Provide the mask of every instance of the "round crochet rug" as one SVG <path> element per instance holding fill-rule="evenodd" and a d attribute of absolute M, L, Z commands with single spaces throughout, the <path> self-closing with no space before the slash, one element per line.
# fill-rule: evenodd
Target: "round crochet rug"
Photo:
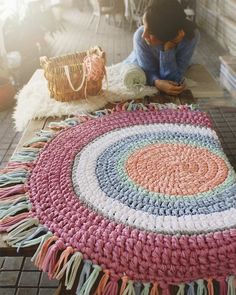
<path fill-rule="evenodd" d="M 80 268 L 76 289 L 78 294 L 90 294 L 92 289 L 96 290 L 94 294 L 169 294 L 172 285 L 179 286 L 178 294 L 196 294 L 214 294 L 213 280 L 220 282 L 221 294 L 234 294 L 234 276 L 236 272 L 236 216 L 235 207 L 236 189 L 235 174 L 222 149 L 218 137 L 211 127 L 211 121 L 205 113 L 185 107 L 167 108 L 159 109 L 157 105 L 144 106 L 132 104 L 126 106 L 109 114 L 98 112 L 95 117 L 86 116 L 53 125 L 54 129 L 65 128 L 57 134 L 42 131 L 37 138 L 28 143 L 25 150 L 14 157 L 0 180 L 5 176 L 0 194 L 2 205 L 10 204 L 7 215 L 2 214 L 0 229 L 9 231 L 8 242 L 14 247 L 24 247 L 36 244 L 40 244 L 33 258 L 35 264 L 52 278 L 66 277 L 65 282 L 69 290 L 73 285 Z M 18 180 L 20 175 L 27 184 L 22 186 Z M 6 174 L 9 180 L 6 186 Z"/>

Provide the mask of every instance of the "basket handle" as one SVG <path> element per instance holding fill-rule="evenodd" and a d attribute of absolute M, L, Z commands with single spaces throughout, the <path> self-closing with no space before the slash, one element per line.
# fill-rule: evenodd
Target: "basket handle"
<path fill-rule="evenodd" d="M 41 67 L 44 67 L 45 64 L 48 63 L 48 58 L 46 56 L 42 56 L 41 58 L 40 56 L 40 63 Z"/>
<path fill-rule="evenodd" d="M 92 54 L 90 53 L 95 53 L 99 56 L 103 58 L 105 58 L 105 52 L 100 48 L 102 47 L 96 46 L 87 51 L 87 55 Z"/>
<path fill-rule="evenodd" d="M 83 86 L 85 81 L 86 75 L 85 65 L 83 64 L 82 63 L 83 75 L 82 81 L 81 83 L 78 87 L 78 88 L 75 89 L 72 83 L 69 70 L 69 66 L 67 65 L 64 66 L 65 73 L 70 86 L 73 91 L 77 92 L 81 90 Z"/>

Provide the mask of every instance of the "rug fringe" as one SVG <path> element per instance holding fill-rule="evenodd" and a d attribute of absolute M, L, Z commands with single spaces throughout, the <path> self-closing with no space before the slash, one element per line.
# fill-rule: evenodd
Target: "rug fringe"
<path fill-rule="evenodd" d="M 49 237 L 49 238 L 45 240 L 42 246 L 40 244 L 40 251 L 39 251 L 35 260 L 35 265 L 41 270 L 42 270 L 45 257 L 46 257 L 48 250 L 52 243 L 54 244 L 58 239 L 59 238 L 53 235 Z"/>
<path fill-rule="evenodd" d="M 7 232 L 8 232 L 8 236 L 7 241 L 9 241 L 12 239 L 17 239 L 19 235 L 20 235 L 26 231 L 33 228 L 38 228 L 39 222 L 38 218 L 30 218 L 32 217 L 19 221 L 18 223 L 14 224 L 10 227 L 9 228 Z M 25 238 L 27 238 L 26 235 Z"/>
<path fill-rule="evenodd" d="M 65 270 L 65 267 L 69 259 L 69 255 L 70 256 L 74 254 L 74 249 L 70 246 L 69 246 L 61 253 L 60 257 L 53 270 L 53 278 L 57 278 L 59 275 L 60 273 L 60 278 L 62 278 L 64 274 Z"/>
<path fill-rule="evenodd" d="M 28 171 L 24 170 L 26 169 L 21 169 L 19 170 L 17 172 L 17 170 L 4 173 L 0 175 L 0 187 L 3 187 L 16 184 L 21 184 L 25 183 L 26 179 L 27 179 Z"/>
<path fill-rule="evenodd" d="M 59 131 L 67 128 L 72 127 L 85 122 L 89 120 L 100 118 L 111 114 L 115 112 L 130 111 L 135 111 L 140 110 L 138 111 L 159 110 L 167 109 L 184 110 L 193 110 L 197 109 L 198 106 L 193 104 L 189 105 L 178 105 L 171 103 L 164 104 L 154 103 L 145 104 L 143 103 L 138 103 L 133 100 L 133 101 L 115 104 L 115 106 L 111 109 L 105 109 L 93 112 L 94 113 L 78 113 L 75 117 L 67 119 L 63 121 L 57 122 L 51 122 L 48 127 L 55 131 Z"/>
<path fill-rule="evenodd" d="M 81 295 L 85 295 L 90 294 L 90 292 L 94 285 L 101 271 L 102 270 L 100 266 L 96 265 L 92 265 L 93 270 L 92 272 L 86 281 L 83 285 L 82 287 L 77 294 Z"/>
<path fill-rule="evenodd" d="M 42 238 L 42 237 L 46 235 L 48 231 L 48 229 L 43 226 L 39 225 L 41 226 L 36 227 L 33 232 L 23 239 L 20 243 L 16 243 L 17 251 L 18 253 L 21 248 L 22 248 L 31 247 L 29 246 L 37 245 L 39 244 Z"/>
<path fill-rule="evenodd" d="M 223 278 L 219 280 L 219 283 L 221 295 L 227 295 L 227 283 L 225 279 L 226 278 Z"/>
<path fill-rule="evenodd" d="M 214 295 L 214 288 L 212 279 L 208 279 L 207 286 L 208 291 L 208 295 Z"/>
<path fill-rule="evenodd" d="M 227 295 L 234 295 L 236 294 L 235 281 L 235 277 L 233 276 L 229 276 L 227 281 L 228 285 L 228 288 Z"/>
<path fill-rule="evenodd" d="M 139 111 L 158 110 L 168 109 L 183 110 L 194 110 L 198 108 L 198 105 L 190 104 L 192 105 L 178 105 L 173 103 L 169 103 L 163 104 L 152 102 L 154 103 L 137 103 L 136 101 L 132 101 L 130 102 L 120 103 L 115 106 L 113 110 L 114 112 L 127 111 L 135 111 L 139 110 Z"/>
<path fill-rule="evenodd" d="M 151 290 L 150 295 L 159 295 L 158 284 L 157 282 L 154 282 Z"/>
<path fill-rule="evenodd" d="M 35 263 L 36 266 L 36 260 L 38 256 L 41 251 L 44 244 L 47 240 L 53 236 L 53 234 L 49 231 L 46 235 L 42 237 L 38 247 L 36 251 L 31 259 L 31 261 Z"/>
<path fill-rule="evenodd" d="M 142 295 L 149 295 L 151 289 L 151 285 L 150 283 L 146 283 L 142 285 L 142 284 L 139 283 L 138 285 L 136 282 L 135 286 L 135 290 L 137 290 L 136 293 L 141 294 L 142 291 Z"/>
<path fill-rule="evenodd" d="M 5 208 L 0 207 L 0 219 L 2 219 L 6 217 L 13 216 L 24 211 L 30 211 L 31 207 L 29 200 L 25 200 L 23 201 L 15 203 L 17 204 L 12 204 L 12 206 L 8 208 L 4 209 Z"/>
<path fill-rule="evenodd" d="M 26 190 L 24 185 L 20 184 L 21 185 L 16 185 L 8 187 L 0 188 L 0 200 L 7 199 L 7 198 L 15 195 L 22 194 L 26 193 Z"/>
<path fill-rule="evenodd" d="M 23 146 L 24 147 L 29 147 L 39 149 L 43 148 L 47 142 L 48 143 L 55 135 L 54 132 L 45 130 L 40 130 L 42 131 L 37 132 L 35 137 L 27 141 Z"/>
<path fill-rule="evenodd" d="M 78 285 L 76 291 L 76 295 L 79 294 L 80 294 L 80 292 L 82 288 L 85 283 L 89 278 L 92 266 L 92 262 L 89 260 L 85 260 L 83 266 L 82 270 L 80 274 Z"/>
<path fill-rule="evenodd" d="M 57 262 L 56 260 L 59 252 L 63 251 L 65 250 L 65 246 L 64 242 L 60 239 L 59 239 L 54 243 L 56 244 L 51 245 L 48 249 L 43 261 L 41 268 L 43 271 L 48 273 L 49 280 L 50 279 L 52 279 L 53 275 L 53 270 L 55 267 Z"/>
<path fill-rule="evenodd" d="M 196 283 L 197 283 L 197 295 L 207 295 L 207 289 L 206 287 L 203 279 L 198 279 Z"/>
<path fill-rule="evenodd" d="M 177 294 L 178 295 L 184 295 L 185 293 L 185 284 L 180 284 L 179 287 Z"/>
<path fill-rule="evenodd" d="M 23 220 L 25 220 L 29 217 L 30 213 L 29 212 L 25 212 L 14 216 L 6 217 L 0 220 L 0 232 L 7 232 L 11 226 Z"/>
<path fill-rule="evenodd" d="M 36 135 L 40 137 L 45 137 L 49 138 L 49 139 L 54 137 L 55 135 L 55 133 L 49 130 L 45 130 L 41 129 L 41 130 L 36 132 Z"/>
<path fill-rule="evenodd" d="M 31 165 L 23 163 L 21 164 L 22 163 L 9 162 L 7 166 L 3 169 L 0 170 L 0 175 L 4 174 L 5 173 L 12 172 L 16 172 L 20 170 L 23 170 L 27 172 L 30 171 Z"/>
<path fill-rule="evenodd" d="M 9 209 L 11 206 L 15 205 L 20 202 L 23 201 L 28 200 L 28 197 L 26 195 L 22 194 L 23 195 L 16 195 L 3 200 L 0 200 L 0 211 L 5 209 Z"/>
<path fill-rule="evenodd" d="M 115 295 L 119 294 L 118 291 L 119 290 L 118 281 L 114 280 L 113 280 L 109 282 L 108 283 L 105 288 L 104 293 L 101 294 L 105 295 Z"/>
<path fill-rule="evenodd" d="M 24 148 L 26 149 L 21 149 L 23 150 L 19 152 L 14 155 L 13 156 L 10 161 L 24 163 L 32 162 L 37 159 L 37 158 L 39 151 L 37 148 Z"/>
<path fill-rule="evenodd" d="M 52 122 L 49 124 L 49 128 L 53 129 L 51 130 L 59 131 L 64 129 L 67 128 L 71 127 L 76 126 L 81 123 L 82 123 L 82 120 L 79 120 L 84 116 L 82 115 L 81 114 L 80 118 L 79 117 L 71 118 L 58 122 Z"/>
<path fill-rule="evenodd" d="M 78 270 L 82 261 L 83 257 L 81 253 L 79 252 L 77 252 L 73 254 L 71 258 L 68 262 L 66 270 L 65 283 L 66 288 L 67 290 L 71 290 L 74 284 Z"/>
<path fill-rule="evenodd" d="M 119 294 L 126 295 L 135 295 L 134 282 L 130 280 L 129 279 L 127 286 L 123 292 Z"/>
<path fill-rule="evenodd" d="M 128 276 L 123 276 L 121 279 L 122 282 L 120 290 L 120 294 L 119 292 L 120 295 L 123 294 L 124 290 L 125 290 L 129 280 Z"/>
<path fill-rule="evenodd" d="M 103 274 L 104 273 L 100 280 L 100 281 L 94 295 L 100 295 L 104 294 L 104 291 L 108 282 L 110 277 L 110 273 L 109 270 L 103 270 Z"/>
<path fill-rule="evenodd" d="M 193 282 L 192 282 L 188 284 L 188 288 L 187 295 L 195 295 L 195 291 L 194 287 L 195 283 Z"/>

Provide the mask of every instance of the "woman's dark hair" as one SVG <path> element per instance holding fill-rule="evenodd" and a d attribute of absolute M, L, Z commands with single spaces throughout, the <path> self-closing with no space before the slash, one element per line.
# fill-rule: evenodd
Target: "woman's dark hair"
<path fill-rule="evenodd" d="M 177 36 L 179 31 L 182 30 L 185 32 L 187 38 L 192 39 L 195 35 L 194 31 L 196 28 L 196 24 L 188 20 L 185 13 L 183 8 L 180 3 L 176 0 L 153 0 L 152 4 L 148 6 L 145 12 L 145 17 L 148 27 L 149 33 L 154 35 L 158 40 L 165 42 L 169 41 L 173 39 Z"/>

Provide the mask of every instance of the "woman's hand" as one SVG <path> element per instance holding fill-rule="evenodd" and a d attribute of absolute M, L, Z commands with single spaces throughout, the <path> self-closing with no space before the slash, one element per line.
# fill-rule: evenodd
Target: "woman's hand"
<path fill-rule="evenodd" d="M 164 92 L 169 95 L 173 95 L 176 96 L 183 92 L 185 88 L 185 85 L 179 85 L 175 82 L 166 80 L 156 80 L 155 83 L 156 88 L 161 91 Z"/>
<path fill-rule="evenodd" d="M 164 46 L 164 51 L 166 51 L 176 47 L 183 39 L 185 36 L 185 34 L 183 30 L 179 31 L 179 32 L 176 38 L 172 40 L 165 43 Z"/>

